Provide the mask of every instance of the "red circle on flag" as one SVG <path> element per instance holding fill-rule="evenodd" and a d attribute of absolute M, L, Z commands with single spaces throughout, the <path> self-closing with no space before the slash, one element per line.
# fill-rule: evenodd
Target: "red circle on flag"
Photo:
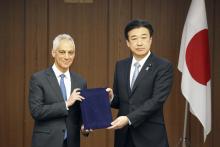
<path fill-rule="evenodd" d="M 202 30 L 193 36 L 193 37 L 189 43 L 187 48 L 186 51 L 186 63 L 189 71 L 194 80 L 201 84 L 206 85 L 210 78 L 210 60 L 208 42 L 208 31 L 209 30 L 205 29 L 203 30 Z"/>

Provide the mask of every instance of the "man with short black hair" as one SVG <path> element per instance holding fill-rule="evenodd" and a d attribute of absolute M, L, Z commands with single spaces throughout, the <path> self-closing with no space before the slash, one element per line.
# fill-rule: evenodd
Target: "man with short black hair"
<path fill-rule="evenodd" d="M 163 111 L 163 105 L 169 94 L 171 89 L 173 74 L 172 64 L 167 60 L 158 57 L 150 51 L 153 33 L 153 27 L 148 21 L 142 20 L 133 20 L 127 24 L 124 31 L 127 45 L 132 53 L 132 56 L 117 62 L 115 68 L 113 91 L 109 87 L 107 90 L 109 93 L 112 108 L 119 109 L 118 116 L 111 124 L 113 125 L 107 129 L 116 129 L 115 134 L 115 147 L 169 147 L 166 130 L 164 122 Z"/>

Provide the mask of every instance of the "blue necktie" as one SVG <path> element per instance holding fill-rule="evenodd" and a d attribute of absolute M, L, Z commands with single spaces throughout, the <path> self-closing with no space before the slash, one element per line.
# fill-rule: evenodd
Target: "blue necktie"
<path fill-rule="evenodd" d="M 135 68 L 134 71 L 131 83 L 131 89 L 132 89 L 135 81 L 138 75 L 139 71 L 139 69 L 140 65 L 137 61 L 134 65 Z"/>
<path fill-rule="evenodd" d="M 67 99 L 66 89 L 65 85 L 64 80 L 65 75 L 63 74 L 61 74 L 60 77 L 61 77 L 60 82 L 60 86 L 63 98 L 64 98 L 64 101 L 68 100 Z"/>
<path fill-rule="evenodd" d="M 63 98 L 64 98 L 64 101 L 68 100 L 67 99 L 66 89 L 65 85 L 64 80 L 65 75 L 63 74 L 61 74 L 60 77 L 61 77 L 60 82 L 60 86 Z M 64 139 L 68 138 L 67 137 L 67 130 L 65 130 Z"/>

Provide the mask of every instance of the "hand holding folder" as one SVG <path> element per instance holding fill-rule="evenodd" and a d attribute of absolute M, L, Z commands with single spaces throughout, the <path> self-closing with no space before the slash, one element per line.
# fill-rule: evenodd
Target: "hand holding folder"
<path fill-rule="evenodd" d="M 105 88 L 94 88 L 92 89 L 87 89 L 81 90 L 80 94 L 85 98 L 81 103 L 80 106 L 81 108 L 82 118 L 85 130 L 86 129 L 95 129 L 106 128 L 110 126 L 111 126 L 112 118 L 111 109 L 108 96 L 108 92 L 106 92 Z"/>

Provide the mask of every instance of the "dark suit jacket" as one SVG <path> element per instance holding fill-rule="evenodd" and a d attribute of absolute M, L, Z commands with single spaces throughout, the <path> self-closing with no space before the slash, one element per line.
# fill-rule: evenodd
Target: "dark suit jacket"
<path fill-rule="evenodd" d="M 67 141 L 68 147 L 80 147 L 80 138 L 81 116 L 79 102 L 76 102 L 68 111 L 67 109 L 56 77 L 52 69 L 53 68 L 47 68 L 49 69 L 33 74 L 30 81 L 29 96 L 29 103 L 31 114 L 35 121 L 33 130 L 32 143 L 32 147 L 62 147 L 63 142 L 64 138 L 64 133 L 67 128 L 68 136 Z M 76 88 L 86 88 L 86 81 L 82 77 L 75 73 L 70 73 L 71 79 L 71 91 Z"/>
<path fill-rule="evenodd" d="M 125 147 L 126 139 L 128 132 L 129 132 L 135 147 L 168 147 L 168 143 L 166 131 L 164 123 L 163 112 L 163 105 L 165 101 L 169 94 L 171 88 L 173 75 L 172 66 L 168 61 L 161 59 L 157 57 L 152 53 L 151 54 L 143 66 L 135 82 L 132 91 L 130 88 L 130 71 L 132 60 L 132 58 L 128 58 L 120 61 L 116 63 L 115 73 L 114 78 L 114 83 L 113 90 L 115 95 L 113 100 L 111 104 L 112 107 L 119 109 L 118 116 L 127 116 L 131 122 L 131 125 L 115 131 L 115 147 Z"/>

